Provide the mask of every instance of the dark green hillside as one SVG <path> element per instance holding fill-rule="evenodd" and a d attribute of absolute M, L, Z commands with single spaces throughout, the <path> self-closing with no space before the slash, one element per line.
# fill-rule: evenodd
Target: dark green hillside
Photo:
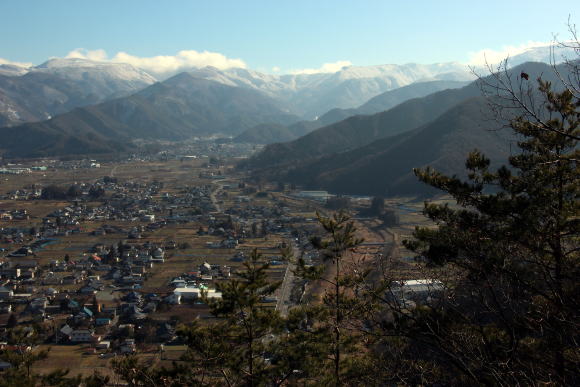
<path fill-rule="evenodd" d="M 461 174 L 465 170 L 464 161 L 468 153 L 477 148 L 499 163 L 506 162 L 510 151 L 510 143 L 506 132 L 489 130 L 489 123 L 485 119 L 486 101 L 480 96 L 468 100 L 451 109 L 436 120 L 413 132 L 391 138 L 379 140 L 365 147 L 328 158 L 322 168 L 315 164 L 308 166 L 311 171 L 314 167 L 319 174 L 309 181 L 309 185 L 322 187 L 333 192 L 357 194 L 408 195 L 426 193 L 431 190 L 417 180 L 412 172 L 413 168 L 430 166 L 448 175 Z M 299 180 L 300 171 L 293 171 L 289 176 L 291 180 Z M 333 163 L 334 168 L 327 168 Z"/>
<path fill-rule="evenodd" d="M 489 123 L 486 119 L 486 103 L 484 97 L 474 97 L 459 104 L 432 122 L 412 131 L 375 141 L 368 145 L 345 152 L 337 153 L 290 166 L 266 169 L 259 172 L 269 177 L 281 179 L 312 189 L 325 189 L 336 193 L 374 195 L 409 195 L 426 194 L 432 191 L 429 187 L 419 183 L 412 172 L 413 168 L 431 166 L 448 174 L 461 174 L 464 169 L 464 161 L 468 153 L 476 148 L 481 150 L 499 162 L 506 161 L 510 148 L 510 142 L 505 132 L 489 130 Z"/>
<path fill-rule="evenodd" d="M 273 144 L 268 146 L 261 152 L 245 162 L 241 166 L 256 169 L 296 164 L 297 161 L 303 162 L 326 155 L 350 150 L 367 145 L 376 140 L 410 131 L 434 120 L 439 116 L 454 106 L 470 98 L 482 95 L 477 81 L 466 86 L 459 89 L 452 89 L 440 91 L 421 98 L 416 98 L 398 105 L 387 111 L 369 116 L 355 116 L 328 126 L 323 127 L 291 142 L 280 144 Z M 548 74 L 552 78 L 546 80 L 557 80 L 549 65 L 541 63 L 526 63 L 511 70 L 513 74 L 518 75 L 520 71 L 527 71 L 531 80 L 543 74 Z"/>
<path fill-rule="evenodd" d="M 451 81 L 432 81 L 430 82 L 420 82 L 389 91 L 379 95 L 373 98 L 358 108 L 346 109 L 335 108 L 313 121 L 302 121 L 287 127 L 283 127 L 279 125 L 261 125 L 255 128 L 251 128 L 244 132 L 234 139 L 237 142 L 244 142 L 262 144 L 271 144 L 281 142 L 291 141 L 307 134 L 316 129 L 333 124 L 355 115 L 369 115 L 387 110 L 399 104 L 411 99 L 425 96 L 432 93 L 442 90 L 463 87 L 469 82 Z"/>
<path fill-rule="evenodd" d="M 480 92 L 476 85 L 472 84 L 461 89 L 442 91 L 423 98 L 414 99 L 401 104 L 385 112 L 369 116 L 355 116 L 331 125 L 316 130 L 292 142 L 267 146 L 262 152 L 249 160 L 247 165 L 251 168 L 269 167 L 288 163 L 292 163 L 296 160 L 302 161 L 320 156 L 357 148 L 369 144 L 375 140 L 409 131 L 427 123 L 458 103 L 468 98 L 477 96 Z"/>
<path fill-rule="evenodd" d="M 411 99 L 423 97 L 436 92 L 448 89 L 456 89 L 468 85 L 469 82 L 457 81 L 431 81 L 427 82 L 419 82 L 389 91 L 372 98 L 364 104 L 357 108 L 349 109 L 332 109 L 324 115 L 319 118 L 319 120 L 328 124 L 340 121 L 355 115 L 368 115 L 377 113 L 388 110 L 395 106 Z"/>

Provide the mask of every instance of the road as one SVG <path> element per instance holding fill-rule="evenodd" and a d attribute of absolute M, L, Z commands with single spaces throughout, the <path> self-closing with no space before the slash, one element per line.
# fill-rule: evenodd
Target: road
<path fill-rule="evenodd" d="M 283 281 L 281 285 L 276 306 L 276 310 L 278 310 L 283 317 L 287 316 L 290 305 L 290 299 L 292 290 L 292 286 L 294 279 L 294 273 L 296 266 L 295 262 L 299 256 L 299 250 L 297 246 L 293 242 L 293 259 L 288 262 L 285 273 Z"/>
<path fill-rule="evenodd" d="M 116 165 L 111 169 L 109 177 L 110 176 L 112 178 L 113 178 L 116 171 L 118 167 L 118 165 Z"/>
<path fill-rule="evenodd" d="M 211 191 L 210 195 L 210 199 L 211 201 L 214 205 L 216 209 L 216 211 L 221 213 L 223 211 L 218 203 L 218 200 L 216 199 L 216 195 L 222 188 L 222 186 L 220 185 L 214 184 L 216 187 L 216 189 Z"/>

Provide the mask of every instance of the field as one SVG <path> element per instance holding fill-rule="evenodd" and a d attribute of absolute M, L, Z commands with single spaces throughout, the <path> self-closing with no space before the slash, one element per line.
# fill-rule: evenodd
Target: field
<path fill-rule="evenodd" d="M 67 170 L 51 169 L 19 176 L 3 175 L 0 186 L 0 195 L 22 189 L 53 184 L 68 186 L 74 183 L 92 183 L 106 176 L 117 178 L 119 182 L 132 182 L 142 184 L 162 182 L 162 189 L 150 199 L 155 203 L 163 203 L 164 197 L 181 195 L 193 187 L 211 186 L 211 199 L 217 210 L 212 216 L 224 216 L 223 212 L 230 209 L 258 211 L 268 215 L 274 210 L 282 210 L 286 216 L 303 220 L 285 227 L 299 230 L 307 228 L 314 233 L 320 233 L 315 214 L 332 214 L 319 202 L 297 198 L 286 192 L 277 192 L 274 186 L 263 186 L 258 189 L 268 194 L 248 193 L 237 185 L 245 180 L 227 167 L 207 167 L 202 159 L 188 162 L 172 161 L 143 162 L 139 161 L 115 164 L 105 164 L 98 168 Z M 122 242 L 129 245 L 142 245 L 148 243 L 165 247 L 171 241 L 177 247 L 166 249 L 165 263 L 155 263 L 145 274 L 145 280 L 138 292 L 165 296 L 172 293 L 171 280 L 198 269 L 203 262 L 231 267 L 232 275 L 242 269 L 243 263 L 232 261 L 232 257 L 241 250 L 247 255 L 256 248 L 265 261 L 280 261 L 280 246 L 290 239 L 289 231 L 246 236 L 235 248 L 209 248 L 209 244 L 221 242 L 223 236 L 198 233 L 209 228 L 205 220 L 168 223 L 160 228 L 143 232 L 139 239 L 128 239 L 127 234 L 132 227 L 148 226 L 146 221 L 100 220 L 85 221 L 79 224 L 80 232 L 51 238 L 50 242 L 35 251 L 34 259 L 44 268 L 56 259 L 62 261 L 67 255 L 71 261 L 91 256 L 91 249 L 98 244 L 109 246 Z M 357 235 L 365 241 L 346 261 L 346 265 L 362 264 L 379 268 L 385 260 L 379 254 L 389 258 L 389 274 L 401 278 L 416 278 L 420 274 L 410 252 L 402 247 L 402 240 L 410 237 L 416 225 L 430 225 L 421 213 L 423 205 L 409 197 L 386 200 L 386 207 L 395 208 L 401 220 L 397 226 L 387 228 L 376 218 L 356 218 Z M 52 345 L 48 359 L 38 363 L 35 368 L 42 373 L 61 368 L 70 368 L 72 374 L 88 375 L 96 371 L 111 375 L 109 359 L 94 353 L 89 345 Z M 8 198 L 0 201 L 0 211 L 27 210 L 29 220 L 0 220 L 0 228 L 41 229 L 47 214 L 70 205 L 70 201 L 28 200 L 12 200 Z M 204 321 L 210 317 L 208 307 L 202 304 L 186 303 L 158 309 L 147 316 L 152 321 L 170 321 L 184 323 L 200 318 Z M 162 360 L 157 346 L 143 345 L 139 347 L 139 357 L 150 364 L 169 364 L 173 360 L 178 360 L 185 348 L 167 346 Z M 105 279 L 106 288 L 94 295 L 100 305 L 117 307 L 128 290 L 113 288 L 111 280 Z M 36 284 L 36 291 L 41 292 L 50 287 L 78 298 L 77 291 L 80 285 L 48 285 Z M 288 265 L 280 263 L 271 266 L 268 272 L 271 281 L 282 281 Z M 316 282 L 307 286 L 307 299 L 316 300 L 326 291 L 327 286 Z M 35 238 L 26 234 L 22 243 L 0 243 L 6 251 L 0 254 L 5 256 L 23 245 L 31 243 Z M 121 231 L 98 235 L 91 233 L 105 225 L 116 227 Z M 245 219 L 246 230 L 251 223 L 275 216 L 259 214 L 257 219 Z M 102 201 L 84 201 L 88 208 L 102 206 Z M 54 324 L 63 325 L 67 316 L 55 316 Z M 155 214 L 159 218 L 170 217 L 169 209 Z M 358 199 L 355 206 L 368 206 L 368 200 Z M 332 278 L 334 267 L 329 265 L 326 275 Z M 216 277 L 213 281 L 213 286 L 226 279 Z M 374 278 L 379 280 L 382 274 L 375 269 Z M 58 275 L 70 275 L 73 271 L 65 271 Z M 210 177 L 217 173 L 228 176 Z M 91 303 L 91 297 L 85 296 L 85 300 Z M 4 257 L 8 261 L 17 259 Z M 274 295 L 280 297 L 280 291 Z"/>

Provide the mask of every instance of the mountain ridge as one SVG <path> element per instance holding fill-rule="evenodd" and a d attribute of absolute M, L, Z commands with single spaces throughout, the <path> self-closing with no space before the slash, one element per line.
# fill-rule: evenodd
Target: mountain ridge
<path fill-rule="evenodd" d="M 73 154 L 92 153 L 104 153 L 111 142 L 123 144 L 112 148 L 113 152 L 131 149 L 131 142 L 136 139 L 151 139 L 180 140 L 201 135 L 214 135 L 218 133 L 236 134 L 261 122 L 275 122 L 286 124 L 297 121 L 298 117 L 293 116 L 283 111 L 274 100 L 254 90 L 227 86 L 219 83 L 193 77 L 191 74 L 181 73 L 161 83 L 156 83 L 133 95 L 115 99 L 96 105 L 78 108 L 43 122 L 23 124 L 17 127 L 0 128 L 0 134 L 4 140 L 0 145 L 5 154 L 12 156 L 35 156 L 59 154 L 65 151 Z M 28 133 L 45 139 L 41 145 L 21 134 Z M 77 145 L 73 148 L 60 145 L 72 142 Z"/>

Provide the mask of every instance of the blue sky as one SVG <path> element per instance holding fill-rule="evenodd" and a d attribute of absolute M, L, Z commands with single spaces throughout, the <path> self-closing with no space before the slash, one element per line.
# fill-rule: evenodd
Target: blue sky
<path fill-rule="evenodd" d="M 485 49 L 504 53 L 506 46 L 522 47 L 532 42 L 549 42 L 554 33 L 567 39 L 566 24 L 569 16 L 580 25 L 580 1 L 515 1 L 511 0 L 459 1 L 416 1 L 342 0 L 278 0 L 263 1 L 245 0 L 230 1 L 140 0 L 0 0 L 0 58 L 5 61 L 39 64 L 51 57 L 80 56 L 106 60 L 124 58 L 135 64 L 146 63 L 151 66 L 167 63 L 177 56 L 181 63 L 202 63 L 205 59 L 209 64 L 238 65 L 266 72 L 286 72 L 319 68 L 325 64 L 335 63 L 361 65 L 393 63 L 428 63 L 452 61 L 469 62 L 475 53 Z"/>

